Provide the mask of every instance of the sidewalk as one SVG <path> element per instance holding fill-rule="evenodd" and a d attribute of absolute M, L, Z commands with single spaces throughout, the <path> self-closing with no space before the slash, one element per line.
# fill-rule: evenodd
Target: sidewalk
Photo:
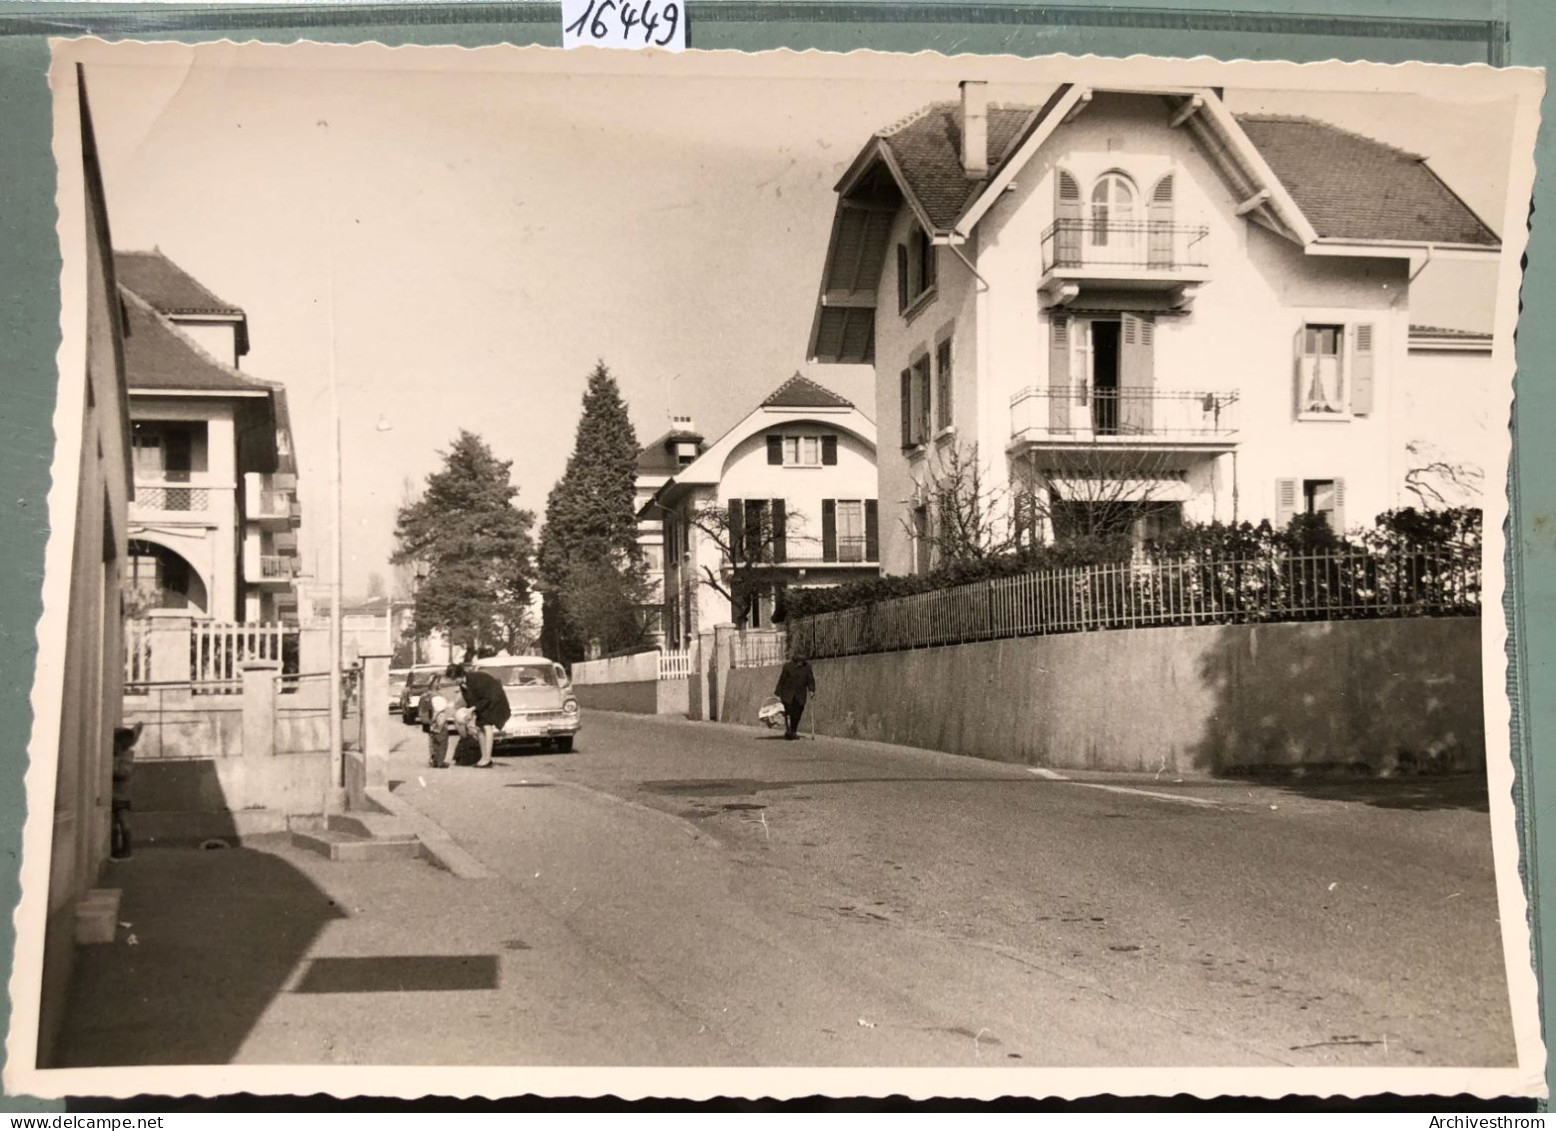
<path fill-rule="evenodd" d="M 620 975 L 589 952 L 565 925 L 502 879 L 461 880 L 418 859 L 344 863 L 293 847 L 285 834 L 254 838 L 247 847 L 218 850 L 152 846 L 113 866 L 103 882 L 123 889 L 120 926 L 113 944 L 80 947 L 58 1051 L 57 1067 L 150 1064 L 558 1064 L 558 1033 L 568 1034 L 566 1054 L 573 1063 L 650 1063 L 666 1037 L 696 1048 L 695 1033 L 680 1032 L 671 1018 L 654 1034 L 621 1031 L 615 1006 L 574 988 L 611 985 Z M 633 987 L 617 986 L 618 1001 L 642 1006 Z"/>

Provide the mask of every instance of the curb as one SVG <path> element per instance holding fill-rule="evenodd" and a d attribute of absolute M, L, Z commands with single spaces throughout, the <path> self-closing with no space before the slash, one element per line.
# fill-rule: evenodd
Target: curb
<path fill-rule="evenodd" d="M 430 862 L 462 879 L 493 879 L 493 873 L 468 851 L 459 846 L 443 828 L 386 787 L 369 787 L 364 791 L 368 799 L 407 824 L 421 843 Z"/>

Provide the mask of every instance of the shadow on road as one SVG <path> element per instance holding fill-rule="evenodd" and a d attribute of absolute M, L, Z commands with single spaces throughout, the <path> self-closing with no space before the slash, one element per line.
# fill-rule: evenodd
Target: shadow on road
<path fill-rule="evenodd" d="M 305 874 L 275 854 L 246 847 L 209 852 L 191 848 L 139 848 L 133 859 L 114 866 L 104 883 L 122 889 L 121 924 L 116 942 L 79 948 L 53 1067 L 155 1064 L 221 1064 L 231 1062 L 262 1013 L 273 1002 L 327 923 L 347 917 Z"/>
<path fill-rule="evenodd" d="M 1487 781 L 1482 773 L 1409 777 L 1371 778 L 1351 776 L 1297 778 L 1287 777 L 1247 776 L 1239 780 L 1318 800 L 1359 803 L 1378 808 L 1415 811 L 1458 810 L 1489 812 L 1489 794 Z"/>

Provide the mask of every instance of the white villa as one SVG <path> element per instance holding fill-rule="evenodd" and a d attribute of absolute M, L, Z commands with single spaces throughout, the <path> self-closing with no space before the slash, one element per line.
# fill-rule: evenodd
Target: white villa
<path fill-rule="evenodd" d="M 797 373 L 719 439 L 706 446 L 686 421 L 679 439 L 674 429 L 665 439 L 668 462 L 644 455 L 650 466 L 639 474 L 642 489 L 639 522 L 659 525 L 663 557 L 664 646 L 681 648 L 699 632 L 736 619 L 733 601 L 707 582 L 710 577 L 729 582 L 729 536 L 763 542 L 746 560 L 759 564 L 760 588 L 744 619 L 744 627 L 768 628 L 787 588 L 831 585 L 877 575 L 881 534 L 877 509 L 876 436 L 873 422 L 847 400 Z"/>
<path fill-rule="evenodd" d="M 1420 502 L 1407 485 L 1429 449 L 1450 463 L 1475 461 L 1486 421 L 1465 429 L 1457 395 L 1489 378 L 1489 338 L 1411 325 L 1410 285 L 1428 261 L 1496 258 L 1496 234 L 1419 157 L 1324 123 L 1302 118 L 1233 115 L 1217 89 L 1106 89 L 1064 84 L 1041 107 L 989 105 L 985 83 L 964 82 L 960 101 L 932 105 L 870 139 L 841 181 L 808 354 L 821 362 L 874 364 L 877 422 L 892 441 L 879 453 L 881 566 L 889 574 L 929 568 L 928 536 L 951 452 L 984 467 L 989 485 L 1013 489 L 1032 504 L 1022 515 L 1039 539 L 1084 528 L 1103 497 L 1124 498 L 1137 539 L 1185 520 L 1270 520 L 1281 525 L 1299 511 L 1325 514 L 1337 528 L 1367 522 L 1381 510 Z"/>
<path fill-rule="evenodd" d="M 124 582 L 139 614 L 173 613 L 204 619 L 250 623 L 296 621 L 299 506 L 285 387 L 242 374 L 237 367 L 249 348 L 246 314 L 213 294 L 159 251 L 115 253 L 124 318 L 135 492 L 129 511 L 129 553 Z"/>
<path fill-rule="evenodd" d="M 660 490 L 682 469 L 693 463 L 706 450 L 707 444 L 690 417 L 678 416 L 673 418 L 669 430 L 639 451 L 635 480 L 635 505 L 638 515 L 638 543 L 645 565 L 655 605 L 643 610 L 644 622 L 654 643 L 663 646 L 669 638 L 665 582 L 664 524 L 662 514 L 648 506 Z"/>

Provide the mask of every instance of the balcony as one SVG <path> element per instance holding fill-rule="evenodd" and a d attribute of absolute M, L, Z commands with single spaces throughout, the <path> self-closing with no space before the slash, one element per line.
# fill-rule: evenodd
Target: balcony
<path fill-rule="evenodd" d="M 1045 229 L 1041 241 L 1042 269 L 1041 287 L 1052 302 L 1061 304 L 1075 298 L 1082 286 L 1131 290 L 1184 288 L 1208 279 L 1208 226 L 1160 221 L 1138 221 L 1059 219 Z"/>
<path fill-rule="evenodd" d="M 838 535 L 835 550 L 829 555 L 825 547 L 813 542 L 801 547 L 787 548 L 782 561 L 774 564 L 804 568 L 844 566 L 876 566 L 878 562 L 878 552 L 872 556 L 865 536 Z"/>
<path fill-rule="evenodd" d="M 1080 448 L 1233 450 L 1237 443 L 1237 392 L 1160 391 L 1148 389 L 1077 389 L 1061 390 L 1033 387 L 1018 392 L 1011 400 L 1012 447 Z"/>
<path fill-rule="evenodd" d="M 275 554 L 266 554 L 259 557 L 259 570 L 256 576 L 250 579 L 253 583 L 264 584 L 279 584 L 290 585 L 298 570 L 298 559 L 294 556 Z"/>
<path fill-rule="evenodd" d="M 261 490 L 250 495 L 249 521 L 257 523 L 267 529 L 289 529 L 300 525 L 300 505 L 293 492 L 281 490 Z"/>
<path fill-rule="evenodd" d="M 136 480 L 135 485 L 135 496 L 130 505 L 134 514 L 142 515 L 148 512 L 171 513 L 207 512 L 212 509 L 212 489 L 184 482 L 171 482 L 164 480 Z"/>

